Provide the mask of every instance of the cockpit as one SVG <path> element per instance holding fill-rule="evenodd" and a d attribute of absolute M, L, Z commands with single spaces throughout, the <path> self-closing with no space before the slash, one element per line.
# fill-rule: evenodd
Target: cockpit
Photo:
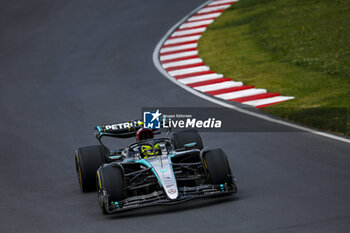
<path fill-rule="evenodd" d="M 156 139 L 150 139 L 139 141 L 130 145 L 128 149 L 135 156 L 139 156 L 142 158 L 147 158 L 155 156 L 166 155 L 167 155 L 171 154 L 174 150 L 170 142 L 170 139 L 166 138 L 158 138 Z"/>

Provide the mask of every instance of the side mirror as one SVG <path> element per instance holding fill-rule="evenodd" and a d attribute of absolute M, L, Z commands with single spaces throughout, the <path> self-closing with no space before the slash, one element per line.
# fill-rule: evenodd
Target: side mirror
<path fill-rule="evenodd" d="M 195 142 L 191 142 L 193 143 L 188 143 L 184 145 L 184 148 L 187 150 L 192 148 L 196 146 L 198 144 Z"/>
<path fill-rule="evenodd" d="M 121 159 L 123 157 L 121 155 L 117 155 L 115 156 L 109 156 L 110 159 L 115 160 Z"/>
<path fill-rule="evenodd" d="M 114 161 L 123 159 L 123 155 L 115 153 L 111 153 L 113 154 L 108 155 L 108 159 Z"/>

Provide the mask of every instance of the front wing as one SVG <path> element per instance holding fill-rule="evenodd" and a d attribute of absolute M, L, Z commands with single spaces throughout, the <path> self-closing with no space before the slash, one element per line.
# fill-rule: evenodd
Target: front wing
<path fill-rule="evenodd" d="M 224 184 L 219 185 L 203 185 L 195 187 L 178 187 L 179 195 L 177 199 L 173 200 L 168 199 L 165 194 L 163 190 L 154 192 L 146 195 L 142 195 L 128 198 L 122 201 L 118 202 L 109 203 L 105 203 L 106 211 L 110 214 L 128 210 L 145 207 L 159 205 L 168 205 L 181 203 L 192 199 L 206 197 L 215 196 L 234 193 L 238 191 L 235 184 L 230 185 Z"/>

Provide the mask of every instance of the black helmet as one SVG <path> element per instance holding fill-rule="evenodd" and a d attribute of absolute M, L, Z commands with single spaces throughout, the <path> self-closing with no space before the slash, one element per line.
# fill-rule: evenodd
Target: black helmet
<path fill-rule="evenodd" d="M 154 133 L 152 129 L 148 129 L 140 128 L 137 132 L 137 140 L 140 141 L 154 138 Z"/>

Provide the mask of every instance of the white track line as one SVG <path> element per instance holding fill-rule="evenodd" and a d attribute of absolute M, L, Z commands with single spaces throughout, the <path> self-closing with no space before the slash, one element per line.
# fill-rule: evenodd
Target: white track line
<path fill-rule="evenodd" d="M 153 62 L 158 71 L 170 81 L 191 93 L 199 97 L 208 101 L 216 104 L 236 111 L 251 116 L 264 120 L 293 128 L 306 132 L 346 143 L 350 143 L 350 139 L 327 133 L 319 131 L 282 120 L 271 117 L 267 115 L 242 108 L 237 105 L 233 105 L 233 103 L 228 103 L 198 91 L 186 85 L 185 84 L 184 80 L 177 80 L 170 76 L 167 71 L 163 69 L 159 59 L 159 52 L 164 43 L 169 36 L 184 22 L 192 15 L 193 15 L 208 4 L 213 1 L 209 0 L 198 7 L 191 12 L 182 19 L 171 28 L 168 31 L 160 40 L 156 46 L 152 56 Z M 194 59 L 188 59 L 191 60 L 196 60 Z"/>
<path fill-rule="evenodd" d="M 233 2 L 237 2 L 239 0 L 218 0 L 220 1 L 215 1 L 210 3 L 209 5 L 208 3 L 208 6 L 212 6 L 220 4 L 229 3 Z"/>
<path fill-rule="evenodd" d="M 166 45 L 179 43 L 183 42 L 194 41 L 198 40 L 201 36 L 202 35 L 197 35 L 195 36 L 190 36 L 184 37 L 173 39 L 171 39 L 171 38 L 166 41 L 165 44 Z"/>
<path fill-rule="evenodd" d="M 217 90 L 224 89 L 232 87 L 242 86 L 243 84 L 242 82 L 226 81 L 224 82 L 218 83 L 206 85 L 202 86 L 194 87 L 194 89 L 204 92 Z"/>
<path fill-rule="evenodd" d="M 206 27 L 200 27 L 202 28 L 197 28 L 193 29 L 183 30 L 177 31 L 172 34 L 172 36 L 181 36 L 191 34 L 204 32 L 206 29 Z"/>
<path fill-rule="evenodd" d="M 224 77 L 223 76 L 222 74 L 218 74 L 214 73 L 215 74 L 211 74 L 196 76 L 187 78 L 179 79 L 178 80 L 178 81 L 184 84 L 190 84 L 204 81 L 216 79 Z"/>
<path fill-rule="evenodd" d="M 216 18 L 222 14 L 220 13 L 210 13 L 212 14 L 207 14 L 198 16 L 194 16 L 188 19 L 188 22 L 196 20 L 201 20 L 205 19 Z"/>
<path fill-rule="evenodd" d="M 183 75 L 193 73 L 205 71 L 209 71 L 211 69 L 207 66 L 198 66 L 196 67 L 188 68 L 184 69 L 174 70 L 175 71 L 170 71 L 169 74 L 173 76 L 179 75 Z"/>
<path fill-rule="evenodd" d="M 189 52 L 184 52 L 168 55 L 160 56 L 160 60 L 162 61 L 174 59 L 184 57 L 195 55 L 199 54 L 198 53 L 198 51 L 187 51 Z"/>
<path fill-rule="evenodd" d="M 250 89 L 249 89 L 238 91 L 227 93 L 216 95 L 214 96 L 216 97 L 227 100 L 231 99 L 244 97 L 249 96 L 266 93 L 267 92 L 266 89 L 258 89 L 252 88 Z"/>
<path fill-rule="evenodd" d="M 253 106 L 258 106 L 268 104 L 279 102 L 285 101 L 287 100 L 294 99 L 294 97 L 281 96 L 278 96 L 274 97 L 262 99 L 249 101 L 243 102 L 243 104 L 245 104 Z"/>
<path fill-rule="evenodd" d="M 197 12 L 200 13 L 204 13 L 220 10 L 225 9 L 231 6 L 231 4 L 226 5 L 213 7 L 206 7 L 199 11 Z"/>
<path fill-rule="evenodd" d="M 190 43 L 192 44 L 188 44 L 177 46 L 175 46 L 163 48 L 160 51 L 161 53 L 170 52 L 181 50 L 193 48 L 196 48 L 198 44 L 196 43 Z"/>
<path fill-rule="evenodd" d="M 204 61 L 200 58 L 194 58 L 192 59 L 188 59 L 180 61 L 175 62 L 171 62 L 163 64 L 163 66 L 165 69 L 171 67 L 181 66 L 186 65 L 194 64 L 203 62 Z"/>
<path fill-rule="evenodd" d="M 180 26 L 180 30 L 181 29 L 187 28 L 200 26 L 210 24 L 215 20 L 204 20 L 202 21 L 195 22 L 189 23 L 185 23 Z"/>

